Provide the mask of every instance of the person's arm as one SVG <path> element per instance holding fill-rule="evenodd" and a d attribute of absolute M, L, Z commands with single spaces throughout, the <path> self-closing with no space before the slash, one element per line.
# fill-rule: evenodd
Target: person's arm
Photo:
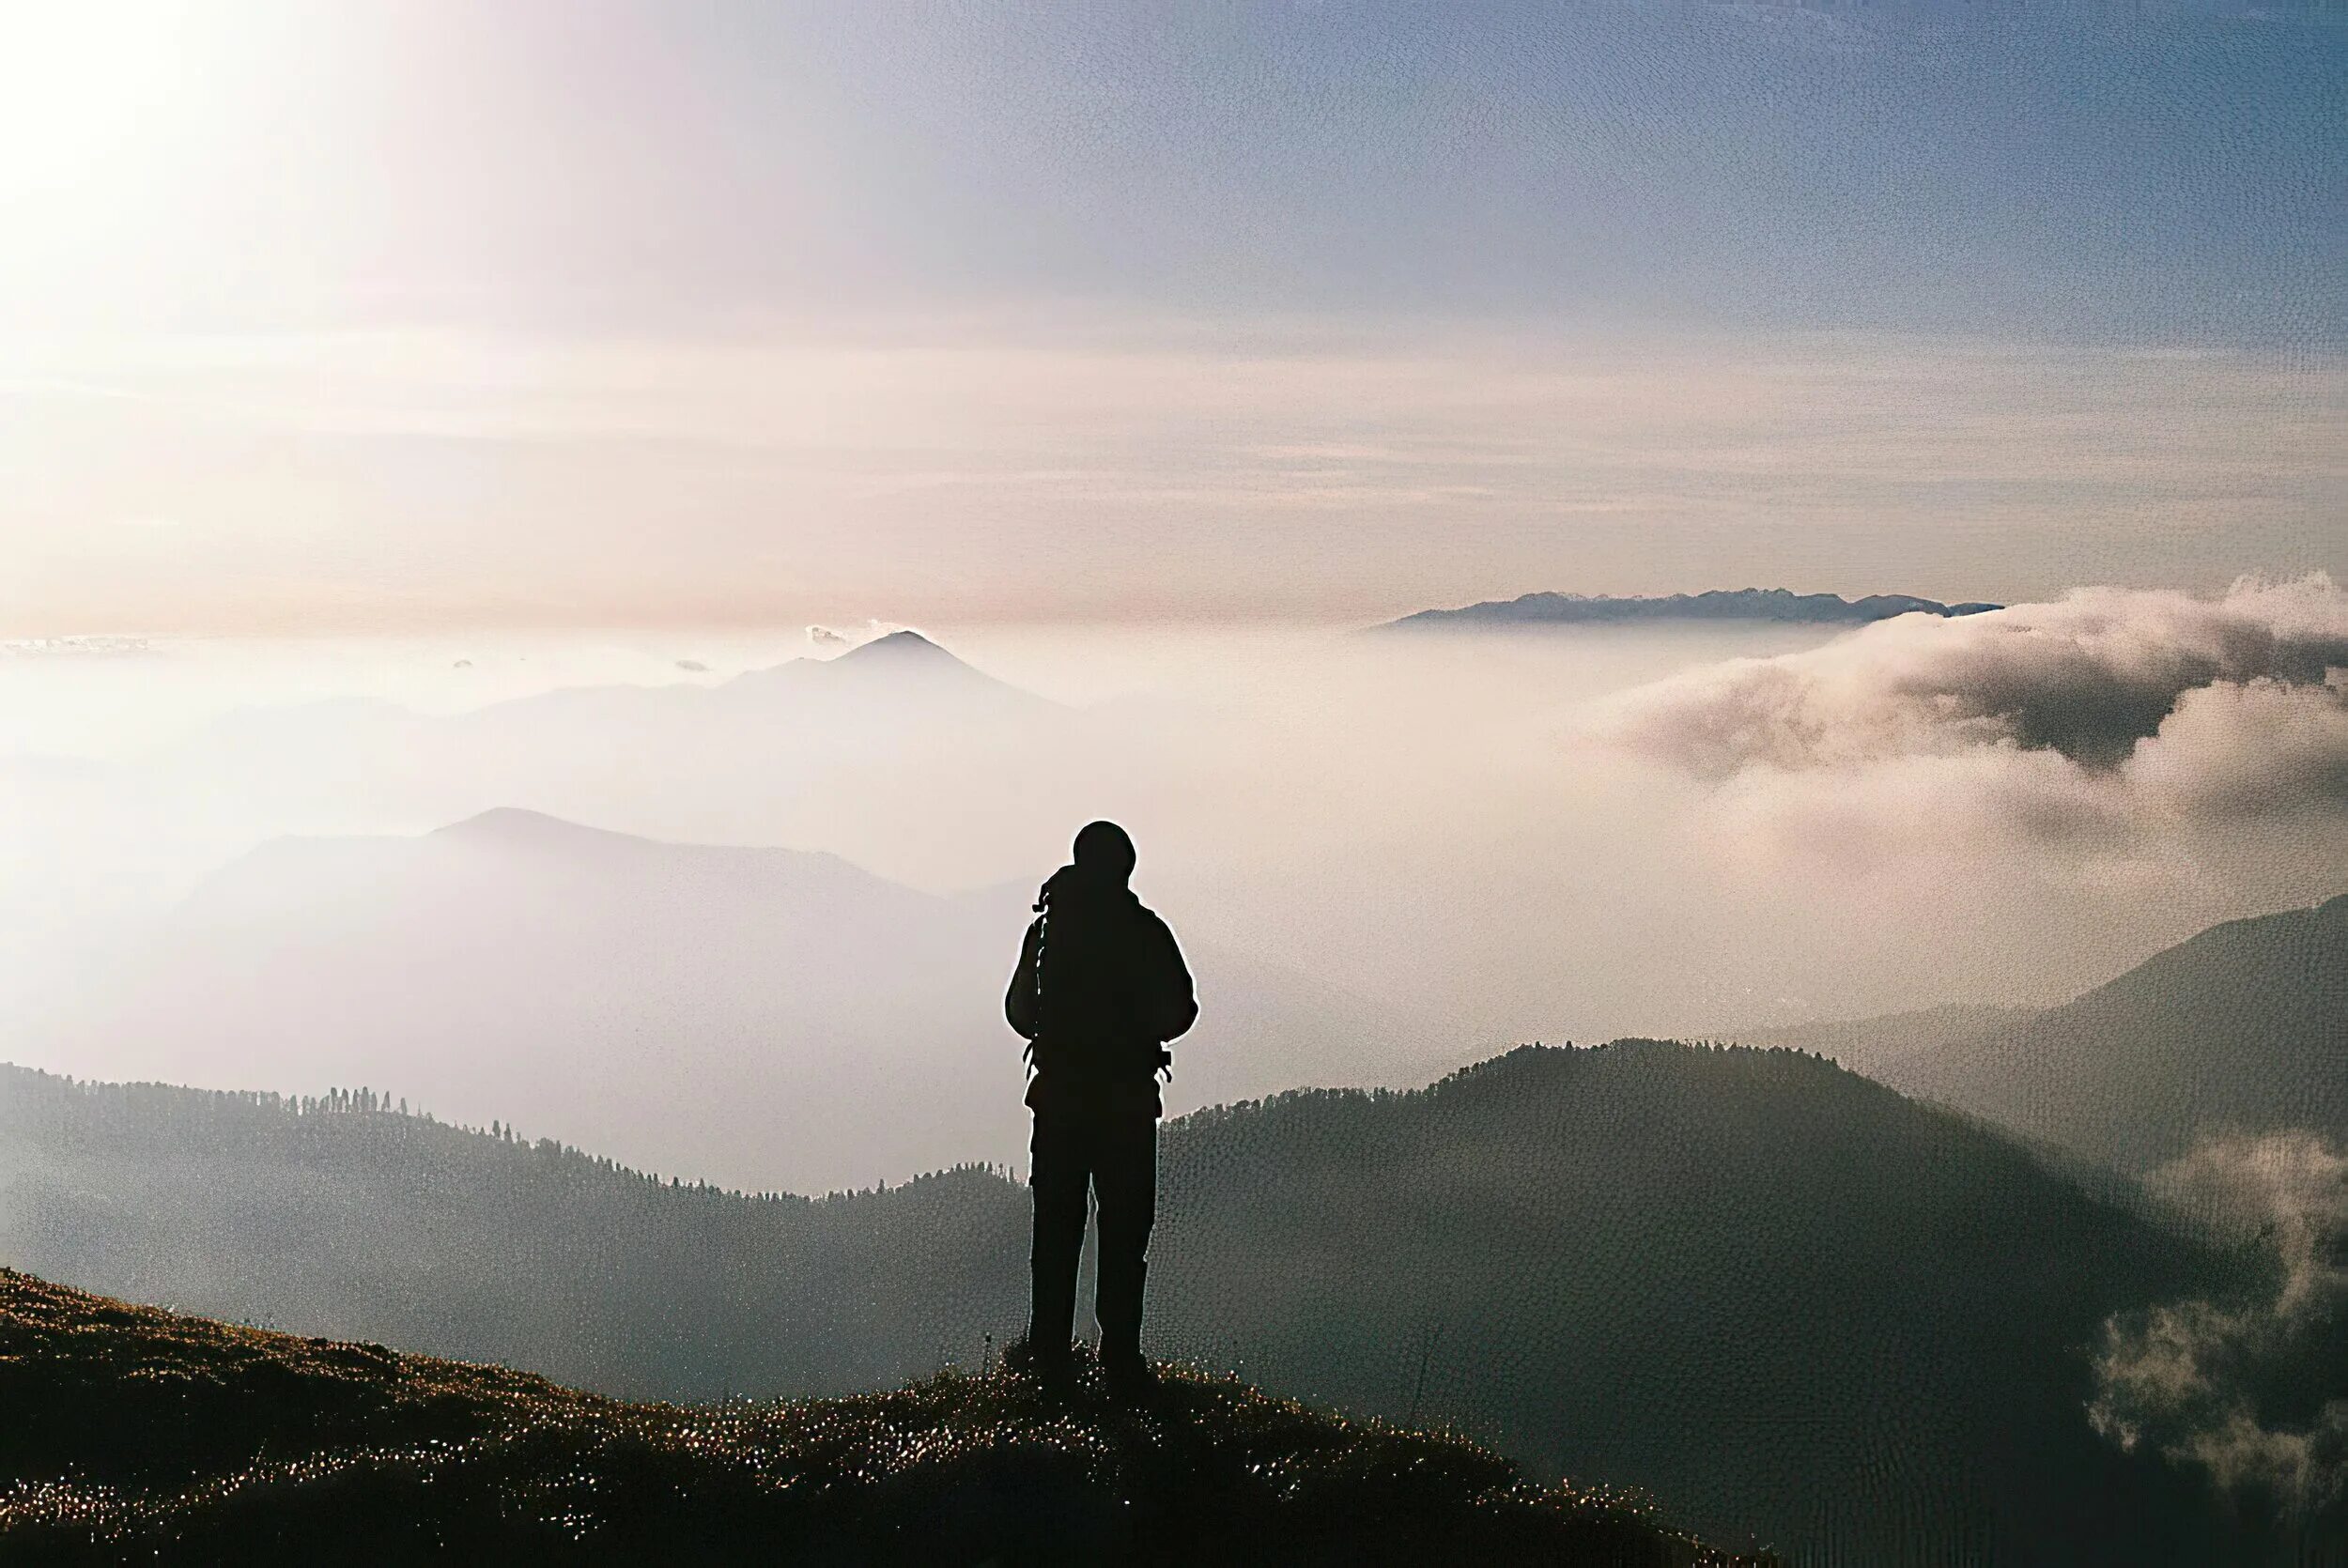
<path fill-rule="evenodd" d="M 1005 1015 L 1010 1026 L 1024 1038 L 1033 1041 L 1040 1022 L 1036 1015 L 1037 987 L 1037 969 L 1043 923 L 1039 920 L 1030 924 L 1024 938 L 1021 955 L 1005 998 Z"/>
<path fill-rule="evenodd" d="M 1160 1006 L 1156 1035 L 1161 1043 L 1174 1040 L 1187 1031 L 1196 1021 L 1198 1012 L 1194 981 L 1169 927 L 1153 915 L 1162 947 Z"/>

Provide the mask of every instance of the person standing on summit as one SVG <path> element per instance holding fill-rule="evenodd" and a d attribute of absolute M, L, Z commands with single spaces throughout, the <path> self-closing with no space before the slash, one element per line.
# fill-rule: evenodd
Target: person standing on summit
<path fill-rule="evenodd" d="M 1043 884 L 1005 1001 L 1008 1022 L 1029 1043 L 1033 1222 L 1030 1328 L 1014 1359 L 1048 1382 L 1069 1371 L 1076 1281 L 1090 1193 L 1099 1199 L 1097 1307 L 1103 1371 L 1114 1391 L 1138 1393 L 1152 1380 L 1139 1346 L 1148 1242 L 1154 1220 L 1159 1076 L 1171 1073 L 1167 1043 L 1186 1032 L 1198 1015 L 1191 976 L 1170 930 L 1127 885 L 1137 858 L 1130 837 L 1114 822 L 1092 822 L 1076 836 L 1073 860 Z"/>

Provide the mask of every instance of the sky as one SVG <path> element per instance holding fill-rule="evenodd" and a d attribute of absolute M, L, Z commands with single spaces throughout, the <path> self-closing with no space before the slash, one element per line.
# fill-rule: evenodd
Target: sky
<path fill-rule="evenodd" d="M 2024 602 L 2088 584 L 2217 592 L 2241 575 L 2348 574 L 2348 243 L 2342 169 L 2348 25 L 2321 8 L 1291 4 L 926 6 L 118 0 L 0 15 L 0 634 L 326 635 L 854 620 L 1360 620 L 1539 589 L 1649 593 L 1752 584 Z"/>

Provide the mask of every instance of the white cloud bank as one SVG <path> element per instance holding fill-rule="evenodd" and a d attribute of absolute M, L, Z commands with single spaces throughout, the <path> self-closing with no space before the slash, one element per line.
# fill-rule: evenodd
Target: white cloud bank
<path fill-rule="evenodd" d="M 1598 711 L 1594 728 L 1603 738 L 1715 788 L 1723 811 L 1797 843 L 1846 853 L 1887 840 L 1978 846 L 2009 839 L 2127 851 L 2180 830 L 2232 831 L 2273 818 L 2348 822 L 2348 592 L 2321 573 L 2281 584 L 2245 580 L 2220 597 L 2098 587 L 1969 618 L 1898 617 L 1806 653 L 1715 665 L 1622 695 Z"/>

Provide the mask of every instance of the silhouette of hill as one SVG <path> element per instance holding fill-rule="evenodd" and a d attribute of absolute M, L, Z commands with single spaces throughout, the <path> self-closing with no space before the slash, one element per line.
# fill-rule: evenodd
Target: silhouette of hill
<path fill-rule="evenodd" d="M 1067 718 L 1068 709 L 985 673 L 919 634 L 905 630 L 828 657 L 799 656 L 711 684 L 688 681 L 655 685 L 610 685 L 560 688 L 433 720 L 425 744 L 447 748 L 451 755 L 498 757 L 515 748 L 575 745 L 587 737 L 625 737 L 630 751 L 680 748 L 687 760 L 739 768 L 764 758 L 820 756 L 826 748 L 864 749 L 950 738 L 965 742 L 999 730 L 1026 735 Z"/>
<path fill-rule="evenodd" d="M 0 1470 L 20 1483 L 0 1499 L 0 1548 L 11 1561 L 344 1561 L 360 1543 L 366 1561 L 739 1562 L 752 1558 L 862 1564 L 1020 1561 L 1544 1562 L 1666 1567 L 1736 1562 L 1657 1524 L 1635 1501 L 1527 1483 L 1510 1464 L 1460 1439 L 1337 1420 L 1228 1382 L 1175 1374 L 1144 1411 L 1109 1404 L 1087 1385 L 1062 1405 L 1010 1375 L 938 1376 L 900 1391 L 817 1403 L 681 1407 L 622 1405 L 502 1369 L 397 1355 L 378 1345 L 298 1338 L 126 1305 L 0 1269 Z"/>
<path fill-rule="evenodd" d="M 1595 1051 L 1523 1050 L 1407 1099 L 1300 1096 L 1230 1120 L 1200 1117 L 1166 1182 L 1168 1212 L 1200 1219 L 1167 1237 L 1204 1298 L 1181 1303 L 1185 1325 L 1257 1318 L 1245 1359 L 1249 1374 L 1370 1411 L 1407 1409 L 1406 1393 L 1427 1388 L 1530 1467 L 1601 1476 L 1636 1474 L 1691 1520 L 1744 1519 L 1800 1556 L 1830 1543 L 1851 1560 L 1901 1561 L 1925 1542 L 1967 1542 L 2002 1561 L 2205 1561 L 2218 1549 L 2177 1506 L 2178 1480 L 2130 1467 L 2093 1440 L 2078 1415 L 2090 1384 L 2082 1345 L 2126 1301 L 2225 1286 L 2212 1260 L 2126 1211 L 2099 1202 L 2003 1139 L 1807 1055 L 1626 1041 Z M 1191 1180 L 1259 1195 L 1244 1207 L 1196 1195 Z M 2138 1530 L 2132 1509 L 2183 1536 Z"/>
<path fill-rule="evenodd" d="M 1850 601 L 1831 593 L 1798 594 L 1784 589 L 1746 589 L 1653 597 L 1597 595 L 1549 592 L 1528 593 L 1508 601 L 1487 601 L 1457 608 L 1431 608 L 1386 623 L 1389 628 L 1495 627 L 1543 624 L 1608 624 L 1660 622 L 1732 621 L 1857 625 L 1913 612 L 1945 617 L 1976 614 L 2003 607 L 1985 601 L 1951 604 L 1902 594 L 1873 594 Z"/>
<path fill-rule="evenodd" d="M 2257 1289 L 2252 1263 L 2097 1198 L 1988 1130 L 1798 1053 L 1626 1042 L 1596 1050 L 1524 1049 L 1417 1093 L 1307 1092 L 1186 1117 L 1165 1131 L 1149 1345 L 1360 1415 L 1457 1423 L 1539 1473 L 1651 1487 L 1672 1515 L 1715 1536 L 1778 1544 L 1802 1559 L 1898 1562 L 1922 1541 L 1970 1543 L 2007 1562 L 2238 1561 L 2249 1526 L 2213 1507 L 2196 1478 L 2108 1446 L 2086 1423 L 2092 1351 L 2109 1315 L 2154 1302 Z M 639 1175 L 570 1149 L 467 1132 L 346 1096 L 322 1106 L 146 1086 L 79 1085 L 15 1068 L 0 1076 L 0 1248 L 42 1274 L 119 1295 L 536 1370 L 620 1395 L 703 1398 L 848 1392 L 979 1360 L 1024 1320 L 1027 1202 L 1003 1175 L 974 1167 L 832 1199 L 747 1197 Z"/>
<path fill-rule="evenodd" d="M 919 633 L 904 629 L 827 657 L 800 656 L 710 684 L 689 681 L 652 686 L 614 685 L 563 688 L 485 706 L 444 722 L 454 727 L 502 729 L 553 716 L 632 725 L 663 717 L 704 721 L 719 715 L 817 722 L 854 718 L 894 726 L 909 721 L 935 723 L 950 718 L 992 722 L 1056 708 L 1049 700 L 985 673 Z"/>
<path fill-rule="evenodd" d="M 2221 924 L 2176 945 L 2064 1006 L 2018 1015 L 1934 1041 L 1905 1041 L 1901 1018 L 1839 1026 L 1875 1075 L 1908 1093 L 1945 1102 L 2092 1161 L 2139 1171 L 2178 1158 L 2204 1136 L 2303 1129 L 2348 1143 L 2348 895 L 2317 906 Z"/>
<path fill-rule="evenodd" d="M 916 631 L 900 630 L 877 638 L 826 659 L 802 657 L 763 669 L 749 671 L 722 684 L 719 690 L 748 691 L 784 679 L 846 684 L 872 680 L 919 680 L 951 688 L 965 694 L 985 693 L 1025 703 L 1043 703 L 1046 700 L 985 673 Z"/>
<path fill-rule="evenodd" d="M 161 1076 L 174 1061 L 203 1060 L 226 1082 L 316 1090 L 334 1083 L 383 1084 L 444 1113 L 481 1123 L 516 1115 L 625 1160 L 750 1186 L 827 1190 L 965 1161 L 1012 1158 L 1026 1143 L 1019 1044 L 999 1020 L 999 1002 L 1034 896 L 1031 885 L 945 899 L 889 883 L 835 856 L 780 849 L 665 843 L 502 807 L 417 838 L 272 840 L 209 878 L 159 931 L 115 960 L 105 995 L 66 1024 L 52 1058 L 107 1063 L 122 1077 Z M 1305 977 L 1197 944 L 1190 957 L 1214 1013 L 1178 1053 L 1177 1104 L 1260 1094 L 1304 1076 L 1341 1085 L 1425 1069 L 1429 1053 L 1402 1022 Z"/>
<path fill-rule="evenodd" d="M 2035 1008 L 1979 1004 L 1949 1004 L 1889 1015 L 1722 1030 L 1721 1036 L 1747 1045 L 1789 1047 L 1820 1054 L 1858 1073 L 1882 1079 L 1881 1066 L 1886 1059 L 1930 1051 L 2032 1016 Z"/>
<path fill-rule="evenodd" d="M 383 702 L 351 701 L 250 709 L 229 715 L 146 761 L 146 772 L 218 807 L 212 814 L 225 822 L 325 834 L 455 820 L 510 804 L 658 837 L 812 843 L 873 863 L 901 847 L 904 863 L 956 867 L 955 839 L 1006 814 L 1004 802 L 980 781 L 1032 774 L 1040 758 L 1086 774 L 1068 782 L 1098 791 L 1126 760 L 1115 747 L 1133 739 L 1116 725 L 999 680 L 915 633 L 899 633 L 830 658 L 796 658 L 727 678 L 568 686 L 445 715 L 416 712 Z M 941 821 L 933 833 L 878 803 L 960 803 L 968 821 Z M 1051 780 L 1029 779 L 1027 793 L 1059 799 Z"/>

